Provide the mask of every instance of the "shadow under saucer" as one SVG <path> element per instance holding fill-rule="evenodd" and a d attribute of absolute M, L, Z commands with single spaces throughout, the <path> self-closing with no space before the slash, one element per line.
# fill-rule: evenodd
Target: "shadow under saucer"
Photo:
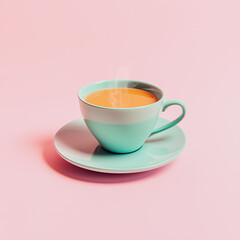
<path fill-rule="evenodd" d="M 109 174 L 98 172 L 87 170 L 76 166 L 66 161 L 56 152 L 52 138 L 46 138 L 41 141 L 41 145 L 42 153 L 44 160 L 49 167 L 60 174 L 73 179 L 81 181 L 96 183 L 122 183 L 140 180 L 144 179 L 148 177 L 152 177 L 157 174 L 163 173 L 172 165 L 170 164 L 154 170 L 136 173 L 122 174 Z M 101 150 L 100 146 L 96 147 L 97 154 L 103 151 L 103 155 L 108 154 L 105 150 Z M 87 142 L 82 138 L 79 143 L 82 146 Z"/>

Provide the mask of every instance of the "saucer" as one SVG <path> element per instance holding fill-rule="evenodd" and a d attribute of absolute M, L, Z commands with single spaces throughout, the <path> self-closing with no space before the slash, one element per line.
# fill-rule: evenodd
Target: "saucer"
<path fill-rule="evenodd" d="M 130 173 L 146 171 L 160 167 L 167 164 L 180 155 L 185 146 L 186 140 L 184 132 L 182 131 L 180 127 L 176 126 L 162 132 L 149 137 L 142 147 L 138 150 L 132 153 L 121 154 L 111 153 L 103 149 L 89 131 L 83 119 L 76 119 L 63 126 L 56 134 L 54 138 L 54 145 L 59 155 L 67 161 L 79 167 L 98 172 L 113 173 Z M 163 125 L 169 122 L 169 121 L 163 118 L 159 118 L 158 122 L 156 127 Z"/>

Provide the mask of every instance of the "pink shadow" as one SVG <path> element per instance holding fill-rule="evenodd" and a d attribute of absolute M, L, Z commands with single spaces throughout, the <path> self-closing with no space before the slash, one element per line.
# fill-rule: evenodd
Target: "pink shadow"
<path fill-rule="evenodd" d="M 122 183 L 141 180 L 158 175 L 165 172 L 169 168 L 171 167 L 171 163 L 160 168 L 144 172 L 137 173 L 121 174 L 112 174 L 96 172 L 84 169 L 71 164 L 63 159 L 56 151 L 53 142 L 53 138 L 47 138 L 40 141 L 40 146 L 42 151 L 42 155 L 45 162 L 49 167 L 58 173 L 65 176 L 73 179 L 87 182 L 98 183 Z"/>

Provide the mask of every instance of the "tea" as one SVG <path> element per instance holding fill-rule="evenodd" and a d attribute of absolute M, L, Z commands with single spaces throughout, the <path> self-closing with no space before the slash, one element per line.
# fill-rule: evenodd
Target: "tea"
<path fill-rule="evenodd" d="M 151 104 L 157 102 L 158 100 L 155 95 L 147 91 L 139 89 L 133 88 L 112 88 L 108 89 L 105 89 L 94 92 L 88 95 L 85 99 L 85 101 L 91 104 L 104 107 L 115 108 L 128 108 L 139 107 Z"/>

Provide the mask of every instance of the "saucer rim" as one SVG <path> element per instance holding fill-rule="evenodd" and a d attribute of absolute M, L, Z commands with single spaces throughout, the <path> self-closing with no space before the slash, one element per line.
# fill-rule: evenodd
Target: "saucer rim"
<path fill-rule="evenodd" d="M 159 168 L 171 162 L 175 159 L 182 153 L 186 146 L 186 136 L 184 132 L 180 127 L 176 125 L 175 128 L 179 128 L 181 131 L 183 135 L 184 141 L 183 145 L 177 152 L 172 155 L 174 156 L 169 157 L 166 161 L 150 165 L 149 167 L 141 167 L 136 169 L 122 170 L 117 170 L 104 168 L 90 167 L 84 164 L 75 162 L 72 160 L 61 154 L 56 145 L 56 136 L 59 131 L 68 124 L 79 119 L 83 121 L 85 120 L 82 118 L 77 118 L 63 125 L 56 133 L 54 137 L 54 146 L 56 151 L 59 155 L 61 157 L 68 162 L 75 166 L 92 171 L 97 172 L 105 173 L 120 174 L 124 174 L 142 172 L 147 171 Z M 161 117 L 157 120 L 163 119 L 169 122 L 171 121 Z M 164 131 L 164 132 L 169 130 L 168 129 Z M 169 131 L 171 129 L 170 127 Z"/>
<path fill-rule="evenodd" d="M 103 173 L 120 174 L 122 174 L 135 173 L 148 171 L 159 168 L 168 164 L 174 160 L 181 154 L 185 147 L 185 144 L 184 147 L 175 154 L 174 155 L 172 158 L 170 158 L 164 162 L 161 162 L 161 164 L 151 165 L 151 167 L 147 168 L 139 168 L 136 170 L 133 169 L 129 170 L 122 171 L 109 169 L 98 168 L 86 166 L 87 165 L 77 163 L 69 159 L 64 156 L 58 151 L 56 147 L 55 147 L 58 154 L 65 160 L 73 165 L 87 170 Z"/>

